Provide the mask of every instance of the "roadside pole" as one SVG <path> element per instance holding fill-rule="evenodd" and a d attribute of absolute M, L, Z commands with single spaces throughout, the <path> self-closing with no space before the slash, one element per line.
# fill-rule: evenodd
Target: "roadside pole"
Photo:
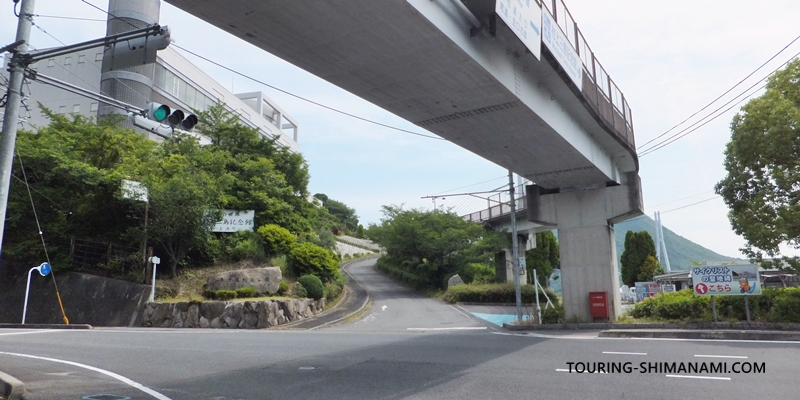
<path fill-rule="evenodd" d="M 2 249 L 2 243 L 6 217 L 8 196 L 10 187 L 20 105 L 21 104 L 25 65 L 19 55 L 28 53 L 28 45 L 32 23 L 31 16 L 34 10 L 35 0 L 22 0 L 19 13 L 16 41 L 20 43 L 16 48 L 9 64 L 10 75 L 7 93 L 2 132 L 0 139 L 0 253 Z"/>
<path fill-rule="evenodd" d="M 536 305 L 538 320 L 538 324 L 542 324 L 541 315 L 541 311 L 539 299 L 539 286 L 536 269 L 533 269 L 534 289 L 536 301 Z"/>
<path fill-rule="evenodd" d="M 510 209 L 512 232 L 512 261 L 516 295 L 516 301 L 517 321 L 522 321 L 521 291 L 520 284 L 518 250 L 516 221 L 515 192 L 514 187 L 513 172 L 509 169 L 509 185 L 510 205 Z"/>

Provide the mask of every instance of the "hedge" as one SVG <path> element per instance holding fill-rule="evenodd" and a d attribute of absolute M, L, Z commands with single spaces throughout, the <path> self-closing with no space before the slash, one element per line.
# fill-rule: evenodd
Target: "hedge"
<path fill-rule="evenodd" d="M 706 296 L 696 296 L 691 289 L 670 293 L 663 293 L 651 298 L 646 299 L 636 304 L 629 313 L 636 318 L 653 318 L 663 320 L 698 320 L 709 321 L 713 320 L 710 297 Z M 750 312 L 751 320 L 756 321 L 783 323 L 800 323 L 800 288 L 785 288 L 781 289 L 762 289 L 762 295 L 749 296 Z M 718 320 L 737 321 L 746 320 L 743 296 L 716 296 L 715 300 Z"/>
<path fill-rule="evenodd" d="M 442 299 L 450 303 L 462 302 L 473 303 L 516 303 L 516 291 L 514 283 L 502 283 L 498 284 L 481 284 L 459 285 L 449 288 Z M 535 295 L 536 291 L 533 285 L 521 285 L 521 292 L 522 302 L 530 304 L 535 302 Z M 547 300 L 546 294 L 554 304 L 558 304 L 558 299 L 553 292 L 546 290 L 543 292 L 539 290 L 539 298 L 540 304 L 546 304 Z"/>

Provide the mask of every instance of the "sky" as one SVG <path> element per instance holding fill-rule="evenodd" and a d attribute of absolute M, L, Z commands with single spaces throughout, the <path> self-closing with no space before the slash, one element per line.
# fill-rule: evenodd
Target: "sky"
<path fill-rule="evenodd" d="M 759 81 L 800 52 L 800 39 L 778 54 L 800 34 L 796 20 L 800 12 L 798 0 L 704 0 L 661 2 L 634 0 L 564 0 L 568 9 L 600 62 L 624 94 L 632 110 L 637 145 L 643 145 L 694 114 L 750 74 L 770 58 L 777 56 L 727 95 L 664 137 L 669 136 L 699 120 L 755 84 L 743 99 L 759 95 Z M 235 92 L 263 91 L 300 124 L 299 144 L 311 170 L 310 193 L 323 193 L 356 209 L 363 225 L 380 222 L 382 204 L 431 209 L 433 201 L 424 196 L 494 190 L 509 182 L 506 170 L 449 142 L 411 135 L 337 114 L 262 85 L 183 53 L 185 57 Z M 724 201 L 714 195 L 713 186 L 725 176 L 723 151 L 730 137 L 729 123 L 743 102 L 726 112 L 738 99 L 713 115 L 721 115 L 678 141 L 639 159 L 646 214 L 661 210 L 663 226 L 722 255 L 739 256 L 745 241 L 731 230 Z M 162 1 L 161 24 L 170 26 L 175 43 L 238 71 L 286 91 L 385 124 L 423 134 L 427 131 L 289 64 Z M 104 36 L 105 22 L 52 18 L 47 16 L 75 17 L 105 20 L 106 14 L 86 4 L 107 8 L 106 0 L 37 0 L 31 42 L 37 49 L 60 45 L 44 31 L 68 44 Z M 484 208 L 486 201 L 468 196 L 446 196 L 435 204 L 462 214 Z M 14 41 L 16 24 L 10 0 L 0 4 L 0 46 Z"/>

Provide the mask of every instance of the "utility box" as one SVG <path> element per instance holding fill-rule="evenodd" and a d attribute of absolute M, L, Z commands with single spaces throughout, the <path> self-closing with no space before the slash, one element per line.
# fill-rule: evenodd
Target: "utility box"
<path fill-rule="evenodd" d="M 609 317 L 607 292 L 589 292 L 590 311 L 591 317 L 594 319 L 601 318 L 607 320 Z"/>

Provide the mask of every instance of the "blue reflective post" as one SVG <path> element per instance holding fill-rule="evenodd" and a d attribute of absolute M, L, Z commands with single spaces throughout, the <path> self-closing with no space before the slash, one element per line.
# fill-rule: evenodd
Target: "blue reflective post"
<path fill-rule="evenodd" d="M 51 266 L 45 262 L 38 266 L 30 269 L 28 276 L 26 290 L 24 305 L 22 320 L 22 324 L 25 324 L 26 314 L 28 301 L 30 284 L 32 273 L 35 269 L 39 272 L 41 276 L 47 276 L 51 271 Z"/>

